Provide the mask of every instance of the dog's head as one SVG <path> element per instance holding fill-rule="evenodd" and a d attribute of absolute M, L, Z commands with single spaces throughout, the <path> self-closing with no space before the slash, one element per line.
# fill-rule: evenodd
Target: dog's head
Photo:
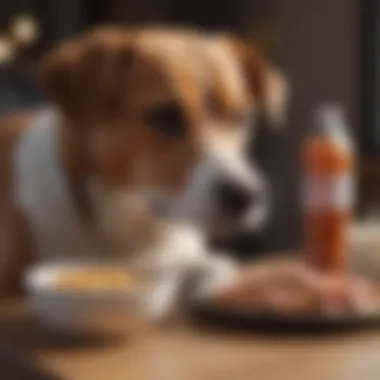
<path fill-rule="evenodd" d="M 256 166 L 245 157 L 246 145 L 254 128 L 254 121 L 261 113 L 277 123 L 281 122 L 285 95 L 284 81 L 257 51 L 228 36 L 207 35 L 193 31 L 159 29 L 145 30 L 111 30 L 103 29 L 91 33 L 75 41 L 66 43 L 48 56 L 43 65 L 43 77 L 47 90 L 67 121 L 67 135 L 75 135 L 75 145 L 80 146 L 81 164 L 86 166 L 86 174 L 116 191 L 138 193 L 173 217 L 179 217 L 204 226 L 254 226 L 259 224 L 266 211 L 266 191 L 264 181 Z"/>

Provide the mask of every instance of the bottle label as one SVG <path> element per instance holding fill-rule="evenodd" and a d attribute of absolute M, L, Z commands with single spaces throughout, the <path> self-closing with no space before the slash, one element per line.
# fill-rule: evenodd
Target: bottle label
<path fill-rule="evenodd" d="M 343 173 L 339 175 L 308 175 L 305 182 L 303 191 L 304 205 L 307 210 L 318 211 L 342 211 L 351 210 L 354 204 L 354 179 L 351 173 Z"/>

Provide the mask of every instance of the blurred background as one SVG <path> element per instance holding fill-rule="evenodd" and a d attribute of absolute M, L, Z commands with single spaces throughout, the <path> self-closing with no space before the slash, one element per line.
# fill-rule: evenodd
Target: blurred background
<path fill-rule="evenodd" d="M 380 214 L 380 161 L 377 155 L 380 151 L 380 107 L 376 107 L 380 97 L 380 0 L 220 0 L 216 1 L 194 0 L 189 1 L 161 0 L 0 0 L 0 114 L 45 103 L 44 95 L 40 91 L 35 73 L 39 56 L 57 42 L 71 37 L 99 24 L 139 25 L 144 24 L 183 24 L 200 26 L 207 30 L 228 30 L 240 35 L 250 42 L 256 44 L 284 70 L 291 86 L 291 99 L 287 128 L 284 133 L 274 134 L 263 128 L 252 150 L 264 167 L 273 184 L 274 206 L 272 217 L 264 236 L 259 240 L 252 237 L 245 237 L 234 242 L 239 249 L 280 250 L 298 248 L 302 239 L 302 233 L 298 192 L 299 167 L 298 158 L 300 139 L 312 122 L 312 112 L 321 102 L 330 101 L 338 102 L 345 108 L 360 151 L 360 190 L 358 215 L 364 216 Z"/>

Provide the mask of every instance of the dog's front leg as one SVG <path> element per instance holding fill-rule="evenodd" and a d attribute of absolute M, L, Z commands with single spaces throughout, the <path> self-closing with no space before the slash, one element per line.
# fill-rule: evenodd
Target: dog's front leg
<path fill-rule="evenodd" d="M 144 252 L 136 256 L 137 260 L 132 265 L 143 271 L 148 270 L 153 272 L 153 276 L 157 276 L 158 280 L 156 285 L 150 295 L 149 304 L 150 312 L 156 320 L 162 320 L 172 316 L 177 308 L 183 292 L 184 286 L 196 266 L 200 267 L 199 262 L 203 260 L 205 248 L 204 242 L 202 236 L 196 230 L 189 226 L 185 226 L 177 224 L 164 226 L 153 243 L 144 249 Z"/>
<path fill-rule="evenodd" d="M 189 284 L 189 294 L 191 297 L 202 296 L 206 296 L 219 287 L 230 283 L 237 278 L 239 271 L 239 264 L 226 255 L 216 254 L 211 254 L 208 250 L 202 234 L 197 229 L 187 225 L 173 225 L 166 228 L 155 248 L 151 250 L 145 259 L 149 267 L 154 262 L 154 267 L 158 269 L 160 280 L 153 293 L 150 302 L 151 311 L 157 319 L 161 319 L 171 314 L 178 304 L 178 302 L 185 293 L 183 292 L 185 284 Z"/>
<path fill-rule="evenodd" d="M 190 296 L 192 300 L 212 296 L 216 291 L 222 287 L 228 286 L 237 280 L 240 274 L 241 268 L 239 263 L 228 254 L 220 252 L 210 252 L 204 255 L 194 268 L 193 273 L 190 290 Z"/>

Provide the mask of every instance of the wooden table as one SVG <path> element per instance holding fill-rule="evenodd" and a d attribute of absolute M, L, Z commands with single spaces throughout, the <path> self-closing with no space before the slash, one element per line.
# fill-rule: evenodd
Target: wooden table
<path fill-rule="evenodd" d="M 72 380 L 236 380 L 356 380 L 378 380 L 380 376 L 380 331 L 325 337 L 310 338 L 269 337 L 208 331 L 186 324 L 167 327 L 159 331 L 153 331 L 116 342 L 80 341 L 60 338 L 47 332 L 35 321 L 27 310 L 24 303 L 12 301 L 4 304 L 0 307 L 0 342 L 11 342 L 13 346 L 26 350 L 36 357 L 37 362 L 65 379 Z"/>

